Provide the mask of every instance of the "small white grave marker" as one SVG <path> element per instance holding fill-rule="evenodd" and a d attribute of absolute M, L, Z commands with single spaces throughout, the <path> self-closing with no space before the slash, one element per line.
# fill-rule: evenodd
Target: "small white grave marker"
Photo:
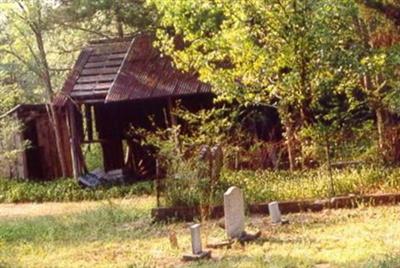
<path fill-rule="evenodd" d="M 281 223 L 282 220 L 278 202 L 272 202 L 268 204 L 269 211 L 269 215 L 270 213 L 272 223 L 277 224 L 277 223 Z"/>
<path fill-rule="evenodd" d="M 183 260 L 186 261 L 193 261 L 202 259 L 207 258 L 211 258 L 211 251 L 203 251 L 202 248 L 201 238 L 200 229 L 201 225 L 199 224 L 195 224 L 190 226 L 191 236 L 192 250 L 192 254 L 186 254 L 183 256 Z"/>
<path fill-rule="evenodd" d="M 225 225 L 225 229 L 229 238 L 239 238 L 243 234 L 245 227 L 244 199 L 242 191 L 237 187 L 233 186 L 228 189 L 224 194 L 224 209 Z"/>
<path fill-rule="evenodd" d="M 190 227 L 191 234 L 192 248 L 192 253 L 196 255 L 197 254 L 201 254 L 202 252 L 202 247 L 200 229 L 201 225 L 199 224 L 195 224 Z"/>

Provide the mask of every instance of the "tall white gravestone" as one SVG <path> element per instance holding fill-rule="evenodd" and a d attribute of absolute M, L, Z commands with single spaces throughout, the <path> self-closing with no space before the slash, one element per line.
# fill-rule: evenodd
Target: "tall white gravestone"
<path fill-rule="evenodd" d="M 277 223 L 281 223 L 282 220 L 278 202 L 272 202 L 268 204 L 269 211 L 269 215 L 270 213 L 272 223 L 277 224 Z"/>
<path fill-rule="evenodd" d="M 233 186 L 228 189 L 224 194 L 224 209 L 225 225 L 225 229 L 229 238 L 239 238 L 243 234 L 245 226 L 245 220 L 244 201 L 243 194 L 241 190 L 237 187 Z"/>
<path fill-rule="evenodd" d="M 191 226 L 190 227 L 191 235 L 192 249 L 192 253 L 196 255 L 202 253 L 202 247 L 200 229 L 201 225 L 199 224 L 195 224 Z"/>

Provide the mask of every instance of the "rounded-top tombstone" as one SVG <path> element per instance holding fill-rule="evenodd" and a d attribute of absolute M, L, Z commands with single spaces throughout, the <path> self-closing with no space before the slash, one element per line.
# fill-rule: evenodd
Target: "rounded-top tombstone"
<path fill-rule="evenodd" d="M 225 225 L 225 229 L 229 238 L 239 238 L 243 234 L 245 227 L 245 222 L 244 201 L 243 194 L 240 188 L 233 186 L 228 189 L 224 194 L 224 209 Z"/>

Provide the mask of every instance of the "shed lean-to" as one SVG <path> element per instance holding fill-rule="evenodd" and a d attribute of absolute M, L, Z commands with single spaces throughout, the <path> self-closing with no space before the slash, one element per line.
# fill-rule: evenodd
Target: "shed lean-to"
<path fill-rule="evenodd" d="M 15 134 L 12 140 L 12 147 L 16 149 L 23 149 L 12 162 L 4 163 L 0 168 L 0 176 L 4 178 L 11 178 L 47 180 L 57 178 L 62 176 L 61 167 L 58 157 L 58 153 L 54 144 L 55 137 L 52 125 L 48 115 L 46 105 L 42 104 L 21 104 L 12 109 L 8 112 L 0 116 L 0 120 L 11 118 L 18 120 L 24 125 L 20 132 Z M 66 171 L 68 176 L 72 176 L 71 154 L 68 152 L 70 147 L 67 126 L 65 120 L 60 120 L 60 126 L 61 142 L 63 149 L 64 158 L 66 162 Z M 25 141 L 29 141 L 29 145 L 25 149 L 22 145 Z M 58 115 L 60 119 L 66 118 L 61 111 Z"/>

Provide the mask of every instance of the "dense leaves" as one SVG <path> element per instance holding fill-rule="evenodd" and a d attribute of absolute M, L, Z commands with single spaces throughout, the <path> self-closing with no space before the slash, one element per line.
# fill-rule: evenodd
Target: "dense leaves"
<path fill-rule="evenodd" d="M 395 36 L 394 25 L 384 17 L 368 9 L 359 6 L 353 1 L 344 0 L 332 1 L 262 0 L 244 1 L 205 1 L 187 0 L 178 2 L 151 0 L 157 7 L 161 15 L 161 28 L 158 32 L 161 48 L 168 54 L 172 56 L 178 68 L 199 73 L 201 79 L 212 84 L 220 99 L 227 101 L 239 101 L 245 104 L 265 103 L 276 105 L 284 126 L 291 169 L 296 165 L 294 155 L 302 141 L 298 139 L 297 131 L 315 124 L 321 124 L 334 129 L 346 128 L 346 123 L 357 124 L 357 114 L 367 109 L 376 114 L 379 147 L 383 150 L 384 145 L 383 134 L 387 118 L 384 113 L 395 113 L 399 85 L 398 72 L 399 45 L 394 42 Z M 177 49 L 175 39 L 183 38 L 183 46 Z M 353 120 L 344 120 L 343 115 L 349 119 L 353 116 Z"/>
<path fill-rule="evenodd" d="M 315 146 L 326 146 L 326 136 L 339 140 L 357 136 L 359 130 L 369 129 L 369 136 L 376 139 L 366 147 L 375 148 L 384 162 L 398 162 L 398 154 L 393 148 L 400 135 L 396 134 L 400 100 L 399 81 L 400 50 L 399 45 L 400 35 L 397 21 L 399 1 L 311 0 L 300 1 L 296 0 L 183 0 L 178 2 L 170 0 L 139 0 L 131 1 L 87 0 L 53 1 L 21 0 L 0 3 L 0 92 L 5 96 L 0 101 L 0 111 L 4 112 L 17 103 L 48 101 L 53 93 L 59 90 L 82 45 L 91 39 L 128 36 L 140 31 L 155 31 L 157 35 L 156 45 L 166 54 L 172 57 L 177 68 L 198 74 L 200 79 L 211 84 L 218 100 L 247 107 L 266 105 L 276 107 L 284 129 L 284 137 L 291 169 L 304 165 L 310 141 Z M 205 128 L 200 143 L 210 139 Z M 217 129 L 227 127 L 227 118 Z"/>

